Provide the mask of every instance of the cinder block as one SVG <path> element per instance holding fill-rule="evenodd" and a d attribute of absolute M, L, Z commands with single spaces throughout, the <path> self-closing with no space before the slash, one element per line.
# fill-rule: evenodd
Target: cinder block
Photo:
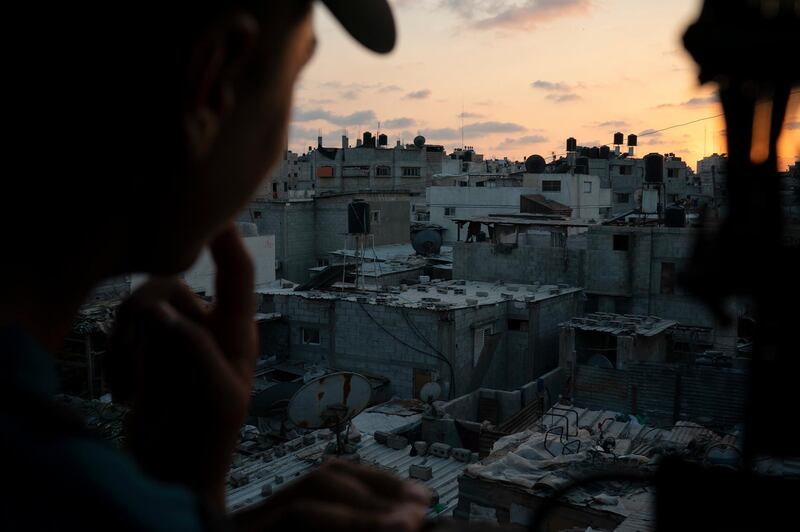
<path fill-rule="evenodd" d="M 409 477 L 415 479 L 425 481 L 429 480 L 433 478 L 432 467 L 427 465 L 417 465 L 413 464 L 409 466 Z"/>
<path fill-rule="evenodd" d="M 399 450 L 403 449 L 408 446 L 408 441 L 406 437 L 401 436 L 394 434 L 390 434 L 387 440 L 387 444 L 391 449 Z"/>
<path fill-rule="evenodd" d="M 470 460 L 472 452 L 468 449 L 464 448 L 453 448 L 451 452 L 454 459 L 458 461 L 468 463 Z"/>
<path fill-rule="evenodd" d="M 443 443 L 435 443 L 430 446 L 429 451 L 430 455 L 442 458 L 449 458 L 451 446 Z"/>

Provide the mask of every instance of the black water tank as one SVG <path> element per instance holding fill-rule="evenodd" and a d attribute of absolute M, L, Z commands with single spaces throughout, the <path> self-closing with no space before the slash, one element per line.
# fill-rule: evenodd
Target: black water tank
<path fill-rule="evenodd" d="M 666 227 L 681 228 L 686 227 L 686 212 L 683 207 L 676 205 L 672 205 L 665 208 L 665 220 L 664 222 Z"/>
<path fill-rule="evenodd" d="M 633 146 L 633 147 L 637 146 L 638 142 L 638 138 L 636 134 L 631 134 L 629 135 L 628 136 L 628 146 Z"/>
<path fill-rule="evenodd" d="M 613 144 L 616 145 L 622 145 L 624 142 L 624 137 L 623 133 L 619 132 L 618 132 L 616 133 L 615 133 L 613 138 L 614 138 Z"/>
<path fill-rule="evenodd" d="M 385 134 L 380 134 L 378 137 L 378 145 L 381 146 L 387 146 L 388 144 L 388 136 Z"/>
<path fill-rule="evenodd" d="M 574 152 L 577 151 L 577 141 L 575 138 L 571 137 L 567 139 L 566 144 L 566 151 L 570 152 Z"/>
<path fill-rule="evenodd" d="M 360 200 L 355 200 L 348 205 L 348 234 L 368 234 L 370 231 L 370 208 L 367 202 Z"/>
<path fill-rule="evenodd" d="M 543 173 L 546 167 L 546 161 L 542 156 L 538 155 L 532 155 L 526 159 L 525 164 L 526 170 L 528 173 L 539 174 Z"/>
<path fill-rule="evenodd" d="M 600 148 L 598 147 L 592 147 L 590 150 L 590 158 L 594 159 L 598 159 L 601 157 L 600 152 Z"/>
<path fill-rule="evenodd" d="M 603 159 L 609 159 L 610 157 L 610 153 L 611 151 L 609 146 L 603 145 L 605 146 L 600 147 L 600 158 Z"/>
<path fill-rule="evenodd" d="M 663 182 L 664 166 L 664 157 L 658 153 L 650 153 L 644 157 L 645 169 L 645 180 L 648 182 Z"/>
<path fill-rule="evenodd" d="M 363 146 L 366 147 L 375 147 L 374 140 L 373 136 L 372 136 L 371 132 L 364 132 L 363 135 Z"/>

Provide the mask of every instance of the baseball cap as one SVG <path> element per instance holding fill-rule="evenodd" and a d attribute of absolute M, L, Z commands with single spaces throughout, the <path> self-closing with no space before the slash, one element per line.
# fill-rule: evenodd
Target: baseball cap
<path fill-rule="evenodd" d="M 371 50 L 378 53 L 388 53 L 394 48 L 396 37 L 395 23 L 390 6 L 386 0 L 321 0 L 345 29 L 361 44 Z"/>

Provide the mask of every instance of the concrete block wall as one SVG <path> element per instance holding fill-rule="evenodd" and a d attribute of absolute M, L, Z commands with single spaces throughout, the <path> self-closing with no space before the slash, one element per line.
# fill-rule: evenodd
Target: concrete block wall
<path fill-rule="evenodd" d="M 574 392 L 574 399 L 577 406 L 588 408 L 613 410 L 640 415 L 646 423 L 662 427 L 669 427 L 676 421 L 683 418 L 726 430 L 743 421 L 746 403 L 749 375 L 742 370 L 696 366 L 692 367 L 686 366 L 638 362 L 629 364 L 627 370 L 607 369 L 581 365 L 577 367 Z"/>
<path fill-rule="evenodd" d="M 585 250 L 522 245 L 507 254 L 496 254 L 492 244 L 488 242 L 458 242 L 453 245 L 454 254 L 453 273 L 454 278 L 493 282 L 500 279 L 510 283 L 531 284 L 535 282 L 546 284 L 555 284 L 564 283 L 573 286 L 585 286 Z"/>

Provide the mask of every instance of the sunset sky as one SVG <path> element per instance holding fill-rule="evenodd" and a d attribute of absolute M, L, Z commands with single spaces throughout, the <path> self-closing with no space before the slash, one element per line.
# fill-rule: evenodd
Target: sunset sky
<path fill-rule="evenodd" d="M 680 36 L 701 9 L 699 0 L 393 0 L 399 30 L 397 50 L 387 56 L 372 55 L 354 42 L 320 4 L 316 8 L 315 25 L 319 42 L 318 52 L 300 79 L 290 130 L 290 149 L 303 153 L 322 130 L 326 145 L 338 147 L 345 128 L 353 141 L 365 130 L 376 131 L 380 120 L 381 131 L 388 134 L 392 146 L 397 138 L 409 142 L 420 132 L 431 142 L 444 144 L 449 151 L 461 145 L 461 113 L 463 104 L 465 143 L 484 155 L 517 159 L 532 154 L 562 154 L 566 137 L 575 136 L 580 145 L 610 144 L 615 131 L 638 134 L 722 113 L 711 86 L 699 87 L 694 64 L 682 48 Z M 675 152 L 694 166 L 704 153 L 725 152 L 724 121 L 718 118 L 640 138 L 639 155 L 652 151 Z M 793 162 L 800 152 L 800 96 L 795 94 L 780 145 L 780 169 Z"/>

